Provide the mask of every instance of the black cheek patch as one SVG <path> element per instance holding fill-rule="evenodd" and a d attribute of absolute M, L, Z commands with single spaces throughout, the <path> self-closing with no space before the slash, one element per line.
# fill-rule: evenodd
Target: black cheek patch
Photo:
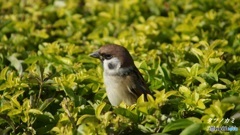
<path fill-rule="evenodd" d="M 114 69 L 115 67 L 115 65 L 111 63 L 109 63 L 108 66 L 109 69 Z"/>

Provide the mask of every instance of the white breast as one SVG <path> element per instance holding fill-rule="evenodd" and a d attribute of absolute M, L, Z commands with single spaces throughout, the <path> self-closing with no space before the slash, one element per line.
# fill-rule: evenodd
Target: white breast
<path fill-rule="evenodd" d="M 106 88 L 107 95 L 110 102 L 113 106 L 117 106 L 118 105 L 123 101 L 127 104 L 130 105 L 134 103 L 136 99 L 134 98 L 133 98 L 128 89 L 129 87 L 126 81 L 124 81 L 124 77 L 118 75 L 130 69 L 125 69 L 121 68 L 120 69 L 121 65 L 120 61 L 116 58 L 112 58 L 112 59 L 103 61 L 104 75 L 104 81 Z M 108 64 L 111 63 L 116 68 L 110 70 Z"/>
<path fill-rule="evenodd" d="M 130 105 L 134 103 L 135 102 L 135 98 L 133 98 L 129 91 L 128 93 L 128 88 L 123 79 L 123 78 L 116 76 L 112 76 L 104 75 L 104 81 L 106 88 L 107 95 L 110 102 L 113 106 L 116 106 L 119 105 L 123 100 L 126 104 Z"/>
<path fill-rule="evenodd" d="M 114 77 L 116 76 L 104 76 L 104 81 L 106 88 L 107 95 L 109 100 L 111 104 L 115 106 L 119 105 L 119 103 L 123 101 L 122 92 L 124 88 L 125 90 L 125 88 L 122 84 L 120 79 L 119 81 L 119 78 Z"/>

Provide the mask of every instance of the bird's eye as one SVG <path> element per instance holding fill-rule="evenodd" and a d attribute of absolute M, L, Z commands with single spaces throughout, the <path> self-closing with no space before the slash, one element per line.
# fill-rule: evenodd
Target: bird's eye
<path fill-rule="evenodd" d="M 104 59 L 108 60 L 112 58 L 112 55 L 106 54 L 104 55 Z"/>

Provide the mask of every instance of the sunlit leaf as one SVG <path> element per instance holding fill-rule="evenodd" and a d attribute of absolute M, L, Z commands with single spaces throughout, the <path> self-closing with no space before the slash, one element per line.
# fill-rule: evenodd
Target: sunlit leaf
<path fill-rule="evenodd" d="M 102 104 L 98 105 L 98 106 L 95 111 L 95 114 L 98 119 L 102 118 L 100 116 L 102 111 L 106 104 L 104 101 Z"/>
<path fill-rule="evenodd" d="M 12 109 L 12 107 L 10 103 L 8 102 L 4 103 L 2 106 L 1 104 L 0 111 L 0 112 L 4 113 L 2 112 Z"/>
<path fill-rule="evenodd" d="M 133 112 L 127 109 L 123 108 L 117 108 L 113 111 L 116 113 L 124 116 L 130 119 L 134 122 L 137 122 L 138 121 L 138 117 L 137 114 L 136 114 Z"/>
<path fill-rule="evenodd" d="M 180 93 L 184 95 L 185 97 L 189 97 L 191 93 L 191 91 L 189 90 L 190 89 L 184 86 L 181 86 L 179 89 Z"/>
<path fill-rule="evenodd" d="M 8 59 L 11 63 L 12 66 L 17 70 L 19 74 L 22 74 L 23 68 L 22 67 L 22 63 L 23 61 L 18 59 L 17 56 L 18 58 L 19 54 L 15 53 L 13 54 L 12 55 L 8 57 Z"/>
<path fill-rule="evenodd" d="M 79 125 L 85 123 L 92 122 L 96 122 L 97 120 L 97 119 L 94 115 L 84 114 L 86 115 L 82 115 L 77 121 L 77 125 Z"/>
<path fill-rule="evenodd" d="M 21 106 L 19 102 L 16 97 L 15 98 L 11 98 L 11 100 L 13 104 L 13 106 L 18 107 L 16 108 L 21 108 Z"/>
<path fill-rule="evenodd" d="M 186 77 L 190 76 L 190 75 L 189 71 L 185 68 L 175 68 L 172 72 L 175 74 Z"/>
<path fill-rule="evenodd" d="M 144 102 L 145 102 L 144 95 L 143 94 L 137 99 L 137 103 L 140 104 Z"/>
<path fill-rule="evenodd" d="M 210 106 L 211 111 L 219 118 L 222 118 L 223 117 L 223 113 L 221 109 L 221 105 L 220 101 L 215 101 L 213 105 Z"/>
<path fill-rule="evenodd" d="M 203 109 L 207 108 L 206 107 L 203 100 L 201 98 L 199 101 L 198 99 L 197 105 L 198 103 L 198 108 Z"/>
<path fill-rule="evenodd" d="M 220 84 L 214 84 L 212 87 L 216 89 L 226 89 L 227 88 L 226 85 Z"/>
<path fill-rule="evenodd" d="M 42 114 L 42 111 L 41 111 L 37 109 L 31 109 L 30 108 L 29 113 L 36 114 Z"/>
<path fill-rule="evenodd" d="M 8 70 L 9 67 L 5 67 L 4 70 L 3 68 L 0 74 L 0 80 L 6 80 L 6 74 Z"/>
<path fill-rule="evenodd" d="M 148 101 L 153 103 L 154 101 L 153 97 L 152 96 L 148 94 L 147 97 Z"/>
<path fill-rule="evenodd" d="M 200 59 L 199 57 L 202 57 L 203 56 L 203 52 L 199 49 L 195 48 L 193 48 L 192 47 L 191 52 L 199 58 Z"/>
<path fill-rule="evenodd" d="M 22 113 L 22 110 L 18 109 L 13 109 L 6 114 L 11 117 L 11 116 L 15 116 L 18 115 Z"/>
<path fill-rule="evenodd" d="M 193 76 L 197 76 L 198 75 L 199 65 L 200 64 L 195 64 L 191 67 L 190 74 Z"/>

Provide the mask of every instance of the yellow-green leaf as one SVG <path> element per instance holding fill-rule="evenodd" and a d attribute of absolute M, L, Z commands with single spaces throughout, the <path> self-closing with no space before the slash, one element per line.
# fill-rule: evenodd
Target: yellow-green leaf
<path fill-rule="evenodd" d="M 0 80 L 6 80 L 6 74 L 8 70 L 9 67 L 5 67 L 4 70 L 3 68 L 0 74 Z"/>
<path fill-rule="evenodd" d="M 31 109 L 30 108 L 29 113 L 36 114 L 43 114 L 40 110 L 36 109 Z"/>
<path fill-rule="evenodd" d="M 101 113 L 106 104 L 104 101 L 103 103 L 102 103 L 99 105 L 97 107 L 95 111 L 95 114 L 98 119 L 102 118 L 101 117 Z"/>

